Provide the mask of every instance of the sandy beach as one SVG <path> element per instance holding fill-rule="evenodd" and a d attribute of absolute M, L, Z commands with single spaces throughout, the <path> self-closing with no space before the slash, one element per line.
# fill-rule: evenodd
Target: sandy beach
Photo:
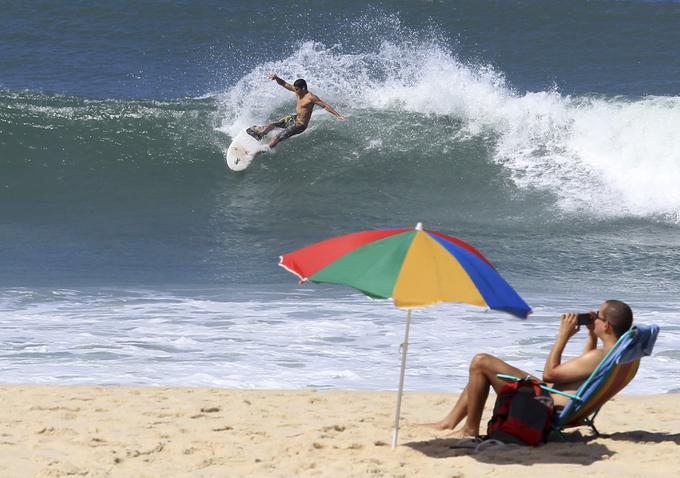
<path fill-rule="evenodd" d="M 326 477 L 379 476 L 402 477 L 456 477 L 501 476 L 523 472 L 531 465 L 533 476 L 565 477 L 585 473 L 592 477 L 671 477 L 680 475 L 680 411 L 677 407 L 679 395 L 621 396 L 610 402 L 597 418 L 602 437 L 591 438 L 587 429 L 581 429 L 582 439 L 565 443 L 552 443 L 536 448 L 512 448 L 479 452 L 455 448 L 457 441 L 443 434 L 411 425 L 417 421 L 438 419 L 446 412 L 456 395 L 435 393 L 405 393 L 400 444 L 396 450 L 390 449 L 391 423 L 396 394 L 388 392 L 292 390 L 288 391 L 190 388 L 79 387 L 3 385 L 0 389 L 3 407 L 0 416 L 0 477 L 130 477 L 321 476 Z"/>

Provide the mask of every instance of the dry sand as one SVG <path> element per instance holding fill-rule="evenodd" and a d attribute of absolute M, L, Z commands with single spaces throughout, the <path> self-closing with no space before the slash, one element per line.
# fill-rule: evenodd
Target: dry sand
<path fill-rule="evenodd" d="M 531 473 L 523 476 L 576 477 L 676 477 L 680 476 L 680 395 L 620 396 L 608 403 L 597 419 L 602 437 L 591 438 L 586 428 L 581 429 L 584 438 L 578 442 L 552 443 L 536 448 L 513 448 L 475 453 L 471 450 L 452 448 L 457 442 L 441 433 L 416 427 L 409 423 L 439 419 L 450 409 L 454 394 L 407 393 L 403 400 L 400 445 L 395 451 L 389 447 L 395 394 L 391 392 L 324 391 L 278 391 L 166 388 L 25 386 L 0 386 L 2 408 L 0 412 L 0 478 L 49 477 L 285 477 L 312 476 L 335 477 L 462 477 L 515 476 L 519 473 Z"/>

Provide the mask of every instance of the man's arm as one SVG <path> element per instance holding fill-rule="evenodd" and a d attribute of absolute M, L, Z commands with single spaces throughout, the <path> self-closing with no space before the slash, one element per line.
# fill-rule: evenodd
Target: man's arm
<path fill-rule="evenodd" d="M 560 329 L 558 336 L 547 358 L 543 373 L 543 380 L 547 382 L 556 383 L 569 383 L 583 380 L 587 378 L 597 365 L 601 358 L 601 354 L 594 348 L 586 351 L 580 356 L 563 363 L 561 361 L 564 349 L 568 341 L 578 330 L 578 326 L 576 320 L 576 313 L 562 314 Z"/>
<path fill-rule="evenodd" d="M 282 79 L 275 74 L 270 74 L 268 79 L 275 81 L 281 86 L 293 92 L 295 91 L 293 86 Z"/>
<path fill-rule="evenodd" d="M 585 345 L 583 353 L 585 353 L 596 349 L 597 345 L 597 341 L 598 339 L 594 332 L 594 324 L 591 320 L 591 323 L 587 325 L 589 335 Z"/>
<path fill-rule="evenodd" d="M 314 96 L 313 99 L 314 104 L 320 106 L 332 114 L 337 118 L 340 120 L 346 120 L 347 118 L 339 113 L 330 105 L 326 103 L 322 100 L 316 96 Z"/>

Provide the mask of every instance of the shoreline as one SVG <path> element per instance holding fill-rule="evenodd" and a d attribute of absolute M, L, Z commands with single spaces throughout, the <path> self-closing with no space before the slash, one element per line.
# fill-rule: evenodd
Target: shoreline
<path fill-rule="evenodd" d="M 475 453 L 467 449 L 452 448 L 458 440 L 445 437 L 446 433 L 418 427 L 411 424 L 439 419 L 451 408 L 455 393 L 405 392 L 398 448 L 390 449 L 392 419 L 396 400 L 396 392 L 332 390 L 265 390 L 147 387 L 31 385 L 0 385 L 3 406 L 0 416 L 0 477 L 46 476 L 128 477 L 189 476 L 209 477 L 238 476 L 423 476 L 498 476 L 521 471 L 530 466 L 555 478 L 585 471 L 594 476 L 625 476 L 666 477 L 679 475 L 680 411 L 677 407 L 680 394 L 646 395 L 621 395 L 608 402 L 596 420 L 602 437 L 591 437 L 587 428 L 580 428 L 581 440 L 571 431 L 569 443 L 552 443 L 536 448 L 512 448 Z M 491 393 L 482 423 L 486 423 L 494 400 Z"/>

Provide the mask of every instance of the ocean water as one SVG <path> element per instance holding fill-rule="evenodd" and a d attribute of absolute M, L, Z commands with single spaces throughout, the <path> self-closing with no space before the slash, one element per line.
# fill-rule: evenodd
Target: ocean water
<path fill-rule="evenodd" d="M 406 390 L 457 390 L 464 386 L 469 360 L 477 352 L 492 352 L 530 372 L 542 368 L 562 312 L 592 310 L 604 299 L 617 298 L 631 303 L 639 323 L 658 323 L 662 329 L 655 351 L 626 392 L 653 393 L 680 391 L 680 122 L 679 3 L 651 1 L 552 2 L 526 1 L 409 1 L 374 3 L 329 0 L 318 2 L 166 2 L 1 2 L 0 32 L 0 381 L 7 383 L 122 384 L 278 388 L 396 389 L 405 312 L 345 288 L 304 284 L 277 265 L 279 255 L 331 236 L 361 230 L 422 224 L 463 239 L 482 251 L 535 310 L 526 321 L 460 304 L 446 304 L 415 311 L 406 379 Z M 309 128 L 239 174 L 227 170 L 223 152 L 240 128 L 292 112 L 293 96 L 266 78 L 271 71 L 288 80 L 305 77 L 310 89 L 350 118 L 342 123 L 321 109 L 315 112 Z M 577 334 L 566 355 L 577 355 L 582 345 Z"/>

